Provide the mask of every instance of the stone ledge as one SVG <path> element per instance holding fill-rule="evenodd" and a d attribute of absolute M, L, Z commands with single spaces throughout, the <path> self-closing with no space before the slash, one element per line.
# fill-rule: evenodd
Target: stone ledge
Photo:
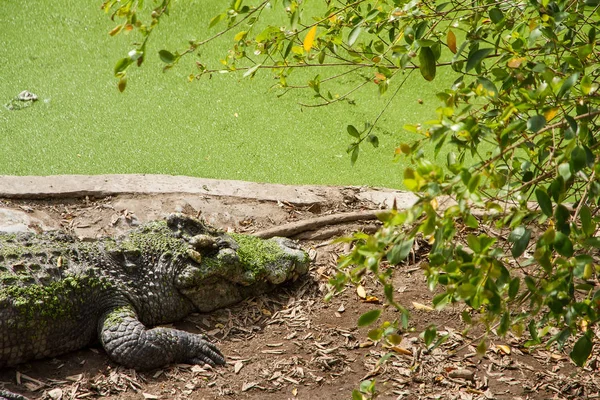
<path fill-rule="evenodd" d="M 128 175 L 66 175 L 44 176 L 14 176 L 0 175 L 0 198 L 30 199 L 81 198 L 88 196 L 94 198 L 127 194 L 149 195 L 154 194 L 181 193 L 198 195 L 236 197 L 262 201 L 287 202 L 298 205 L 308 205 L 318 203 L 342 202 L 350 196 L 374 202 L 383 208 L 391 206 L 395 197 L 400 208 L 412 205 L 417 198 L 410 193 L 387 189 L 371 189 L 367 188 L 306 185 L 295 186 L 279 184 L 258 183 L 232 180 L 222 180 L 181 176 L 146 174 L 130 174 Z"/>

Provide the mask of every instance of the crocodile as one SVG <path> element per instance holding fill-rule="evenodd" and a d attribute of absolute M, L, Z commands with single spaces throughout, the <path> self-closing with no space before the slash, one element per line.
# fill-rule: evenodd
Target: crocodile
<path fill-rule="evenodd" d="M 285 238 L 261 239 L 250 235 L 225 233 L 197 219 L 181 214 L 170 214 L 166 220 L 152 221 L 115 238 L 108 237 L 90 241 L 80 240 L 62 231 L 40 233 L 0 233 L 0 368 L 38 359 L 57 356 L 99 342 L 110 359 L 119 364 L 138 370 L 148 370 L 174 363 L 221 365 L 226 361 L 219 349 L 202 335 L 159 326 L 180 320 L 192 312 L 208 312 L 266 292 L 287 281 L 294 280 L 308 271 L 309 257 L 295 242 Z M 11 392 L 0 391 L 0 400 L 23 398 Z"/>

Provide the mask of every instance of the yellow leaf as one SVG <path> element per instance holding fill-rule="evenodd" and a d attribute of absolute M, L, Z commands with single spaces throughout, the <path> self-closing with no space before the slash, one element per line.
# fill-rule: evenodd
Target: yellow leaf
<path fill-rule="evenodd" d="M 365 302 L 368 303 L 380 303 L 380 300 L 375 296 L 368 296 L 365 298 Z"/>
<path fill-rule="evenodd" d="M 400 344 L 402 341 L 402 336 L 401 336 L 398 334 L 394 333 L 394 334 L 387 335 L 386 338 L 391 344 L 396 346 Z"/>
<path fill-rule="evenodd" d="M 509 346 L 507 345 L 496 345 L 497 349 L 501 351 L 503 353 L 507 355 L 509 355 L 511 354 L 511 350 Z"/>
<path fill-rule="evenodd" d="M 303 47 L 306 52 L 310 51 L 313 45 L 317 29 L 317 27 L 315 24 L 309 31 L 305 37 L 303 43 Z"/>
<path fill-rule="evenodd" d="M 449 30 L 447 34 L 447 43 L 448 47 L 452 53 L 456 54 L 457 50 L 456 43 L 456 37 L 454 33 L 450 30 Z"/>
<path fill-rule="evenodd" d="M 240 31 L 235 35 L 234 40 L 236 42 L 238 42 L 242 40 L 246 37 L 247 33 L 247 31 Z"/>
<path fill-rule="evenodd" d="M 363 286 L 361 285 L 360 285 L 356 288 L 356 292 L 359 297 L 363 299 L 366 299 L 366 292 Z"/>
<path fill-rule="evenodd" d="M 434 210 L 437 210 L 439 206 L 437 199 L 438 198 L 433 198 L 430 202 L 431 205 Z"/>
<path fill-rule="evenodd" d="M 530 31 L 533 31 L 537 26 L 537 21 L 535 19 L 531 19 L 529 23 L 529 27 Z"/>
<path fill-rule="evenodd" d="M 527 59 L 523 57 L 514 57 L 508 61 L 507 66 L 510 68 L 515 68 L 513 69 L 519 68 L 522 63 Z"/>
<path fill-rule="evenodd" d="M 558 108 L 550 108 L 552 109 L 548 109 L 544 114 L 544 116 L 547 122 L 548 122 L 554 118 L 557 114 L 559 110 Z"/>

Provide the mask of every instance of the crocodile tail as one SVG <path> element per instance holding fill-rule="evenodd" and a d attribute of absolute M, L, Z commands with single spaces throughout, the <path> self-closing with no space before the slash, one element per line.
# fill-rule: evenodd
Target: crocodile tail
<path fill-rule="evenodd" d="M 0 390 L 0 400 L 30 400 L 26 397 L 6 390 Z"/>

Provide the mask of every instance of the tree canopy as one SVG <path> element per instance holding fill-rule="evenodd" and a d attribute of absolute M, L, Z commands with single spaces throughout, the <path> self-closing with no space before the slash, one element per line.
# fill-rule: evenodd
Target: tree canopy
<path fill-rule="evenodd" d="M 407 311 L 394 300 L 391 279 L 395 266 L 404 263 L 416 240 L 431 246 L 423 267 L 430 289 L 442 288 L 432 301 L 436 309 L 461 301 L 469 307 L 462 315 L 467 324 L 483 324 L 489 334 L 505 335 L 510 331 L 524 338 L 526 347 L 544 344 L 569 345 L 572 361 L 583 367 L 593 347 L 595 326 L 600 318 L 599 262 L 598 207 L 600 196 L 600 146 L 598 142 L 599 62 L 597 27 L 600 21 L 600 0 L 410 0 L 270 0 L 232 0 L 228 8 L 209 21 L 214 33 L 182 50 L 163 49 L 158 53 L 167 70 L 217 37 L 230 33 L 234 41 L 215 70 L 198 61 L 192 79 L 224 70 L 249 77 L 266 68 L 277 77 L 281 91 L 299 87 L 313 92 L 315 105 L 325 105 L 344 100 L 356 90 L 376 90 L 389 97 L 389 108 L 408 77 L 434 81 L 443 67 L 453 70 L 456 78 L 449 87 L 440 87 L 435 119 L 402 127 L 415 134 L 414 142 L 397 144 L 396 155 L 411 161 L 404 173 L 404 186 L 418 195 L 419 201 L 407 210 L 392 209 L 382 215 L 383 227 L 373 235 L 358 233 L 348 240 L 355 244 L 353 252 L 339 260 L 340 273 L 330 281 L 338 291 L 349 282 L 359 282 L 367 270 L 383 283 L 387 301 L 403 312 L 400 324 L 407 325 Z M 132 64 L 141 65 L 147 55 L 147 42 L 169 10 L 186 6 L 168 0 L 156 1 L 144 15 L 142 0 L 107 0 L 102 7 L 118 22 L 111 35 L 124 30 L 138 30 L 143 40 L 114 66 L 120 90 L 125 90 L 127 75 Z M 348 124 L 350 161 L 356 162 L 360 146 L 379 143 L 373 132 L 374 120 L 362 129 Z M 365 78 L 339 98 L 326 89 L 347 73 Z M 292 81 L 294 69 L 316 69 L 316 75 L 302 85 Z M 284 9 L 276 25 L 264 22 L 264 11 L 273 6 Z M 391 340 L 395 327 L 388 325 L 371 331 L 375 340 Z M 365 325 L 375 322 L 379 314 L 375 311 L 358 321 Z M 425 334 L 428 345 L 436 345 L 436 332 Z M 435 159 L 443 147 L 447 155 L 442 163 Z M 478 349 L 486 351 L 485 336 Z"/>

